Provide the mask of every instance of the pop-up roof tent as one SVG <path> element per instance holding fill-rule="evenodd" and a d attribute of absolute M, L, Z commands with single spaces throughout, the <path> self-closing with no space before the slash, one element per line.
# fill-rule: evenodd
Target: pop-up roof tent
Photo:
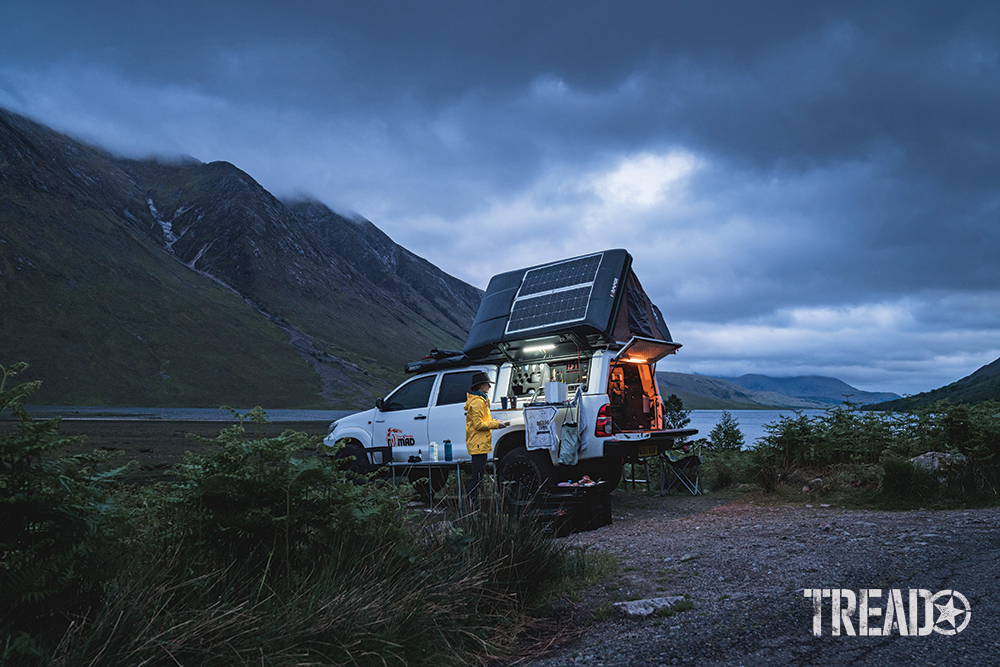
<path fill-rule="evenodd" d="M 632 349 L 643 348 L 642 356 L 651 361 L 676 351 L 681 345 L 673 342 L 659 309 L 650 301 L 631 269 L 632 257 L 625 249 L 614 249 L 496 275 L 491 279 L 463 350 L 465 357 L 471 359 L 491 357 L 499 353 L 508 359 L 519 360 L 542 349 L 554 355 L 584 349 L 615 347 L 633 341 Z"/>

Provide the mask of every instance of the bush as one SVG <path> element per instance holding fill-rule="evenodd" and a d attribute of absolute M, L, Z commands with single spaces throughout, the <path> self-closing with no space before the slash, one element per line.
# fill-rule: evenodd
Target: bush
<path fill-rule="evenodd" d="M 915 500 L 926 500 L 934 497 L 938 489 L 938 482 L 933 471 L 914 466 L 912 461 L 893 455 L 887 455 L 883 460 L 882 464 L 884 472 L 882 482 L 881 489 L 884 494 L 893 498 Z"/>
<path fill-rule="evenodd" d="M 751 453 L 740 451 L 707 451 L 701 474 L 705 487 L 712 491 L 716 491 L 740 484 L 757 482 Z"/>
<path fill-rule="evenodd" d="M 675 394 L 670 394 L 664 401 L 663 406 L 664 422 L 667 429 L 680 429 L 686 427 L 690 422 L 690 410 L 685 410 L 682 399 Z M 676 438 L 676 443 L 681 443 L 685 441 L 686 437 Z"/>
<path fill-rule="evenodd" d="M 743 449 L 744 443 L 744 436 L 739 427 L 738 421 L 727 411 L 723 411 L 719 422 L 714 426 L 709 435 L 709 449 L 716 451 L 739 451 Z"/>
<path fill-rule="evenodd" d="M 882 493 L 900 498 L 925 499 L 938 493 L 966 501 L 995 500 L 1000 493 L 1000 402 L 990 401 L 973 406 L 939 403 L 914 413 L 887 413 L 861 410 L 857 405 L 846 402 L 818 417 L 807 417 L 800 413 L 793 417 L 781 417 L 777 422 L 766 425 L 767 434 L 756 442 L 752 451 L 757 480 L 765 490 L 774 489 L 780 475 L 795 467 L 831 467 L 858 466 L 862 469 L 880 465 L 884 470 Z M 924 480 L 921 472 L 911 473 L 905 463 L 910 457 L 929 451 L 960 453 L 968 457 L 968 465 L 963 473 L 951 476 L 945 486 Z"/>
<path fill-rule="evenodd" d="M 245 416 L 234 412 L 239 422 L 211 440 L 199 439 L 205 452 L 188 454 L 179 471 L 181 482 L 169 504 L 176 515 L 173 537 L 184 539 L 199 557 L 211 556 L 227 561 L 234 558 L 275 567 L 289 568 L 322 559 L 344 539 L 353 539 L 372 524 L 399 525 L 400 500 L 396 489 L 387 486 L 358 484 L 348 460 L 307 452 L 316 442 L 306 434 L 288 431 L 275 438 L 247 439 L 245 420 L 249 419 L 259 424 L 267 419 L 259 406 Z"/>
<path fill-rule="evenodd" d="M 59 456 L 58 451 L 77 440 L 58 437 L 59 419 L 35 422 L 20 403 L 41 385 L 35 381 L 7 388 L 8 381 L 28 367 L 23 363 L 7 368 L 0 365 L 0 413 L 10 410 L 16 421 L 4 422 L 0 437 L 0 557 L 0 650 L 5 665 L 38 658 L 51 632 L 65 626 L 67 615 L 77 613 L 98 601 L 105 578 L 115 560 L 114 538 L 120 521 L 103 484 L 118 473 L 99 471 L 109 458 L 96 455 Z"/>
<path fill-rule="evenodd" d="M 524 626 L 526 614 L 546 600 L 547 591 L 573 577 L 586 576 L 588 567 L 581 551 L 559 548 L 533 521 L 506 514 L 488 502 L 480 512 L 428 527 L 421 516 L 404 514 L 405 498 L 389 485 L 358 484 L 343 460 L 309 454 L 310 439 L 292 432 L 267 440 L 247 438 L 247 419 L 260 423 L 265 415 L 258 408 L 212 440 L 201 440 L 201 452 L 188 455 L 177 484 L 121 492 L 134 531 L 118 543 L 129 556 L 118 570 L 106 573 L 89 610 L 77 609 L 55 650 L 37 643 L 23 648 L 34 651 L 34 663 L 68 666 L 99 664 L 233 664 L 463 665 L 501 657 Z M 6 634 L 9 646 L 16 646 L 17 634 Z"/>

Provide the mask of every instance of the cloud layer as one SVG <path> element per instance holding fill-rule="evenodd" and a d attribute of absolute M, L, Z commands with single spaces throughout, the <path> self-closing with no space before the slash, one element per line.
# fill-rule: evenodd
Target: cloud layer
<path fill-rule="evenodd" d="M 637 273 L 684 347 L 670 368 L 712 374 L 831 374 L 864 389 L 914 393 L 947 384 L 1000 356 L 1000 123 L 1000 7 L 994 3 L 841 3 L 835 8 L 804 7 L 801 3 L 576 2 L 268 3 L 76 3 L 12 0 L 0 7 L 0 104 L 125 155 L 190 155 L 202 160 L 230 160 L 278 195 L 310 194 L 343 211 L 367 216 L 403 245 L 471 283 L 484 287 L 492 273 L 608 247 L 627 247 L 635 256 Z"/>

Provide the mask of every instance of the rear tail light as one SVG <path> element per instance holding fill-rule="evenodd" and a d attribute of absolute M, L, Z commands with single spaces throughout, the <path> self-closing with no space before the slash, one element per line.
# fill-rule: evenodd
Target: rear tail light
<path fill-rule="evenodd" d="M 610 404 L 605 404 L 600 409 L 596 420 L 595 435 L 597 437 L 607 437 L 612 435 L 612 429 L 611 408 Z"/>

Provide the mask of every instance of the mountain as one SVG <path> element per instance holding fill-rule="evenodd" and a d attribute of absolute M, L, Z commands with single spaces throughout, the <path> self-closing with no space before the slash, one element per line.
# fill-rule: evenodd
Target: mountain
<path fill-rule="evenodd" d="M 940 401 L 973 404 L 989 401 L 1000 401 L 1000 358 L 976 370 L 977 371 L 947 386 L 930 391 L 871 406 L 873 410 L 910 410 L 931 405 Z"/>
<path fill-rule="evenodd" d="M 686 409 L 724 409 L 728 410 L 788 408 L 801 409 L 821 409 L 829 407 L 828 403 L 794 397 L 771 391 L 754 391 L 725 380 L 700 375 L 670 372 L 656 372 L 656 379 L 662 395 L 676 394 L 681 399 Z"/>
<path fill-rule="evenodd" d="M 0 364 L 29 361 L 28 377 L 44 381 L 34 401 L 51 404 L 172 406 L 367 407 L 402 377 L 402 365 L 434 347 L 461 347 L 483 294 L 396 244 L 368 220 L 344 217 L 315 201 L 280 201 L 231 163 L 122 159 L 0 108 Z"/>
<path fill-rule="evenodd" d="M 781 408 L 804 409 L 824 409 L 842 404 L 847 396 L 853 403 L 868 403 L 899 397 L 895 394 L 878 392 L 864 392 L 834 378 L 815 376 L 776 378 L 760 375 L 747 375 L 737 378 L 716 378 L 700 375 L 657 371 L 656 376 L 662 395 L 678 394 L 687 409 L 762 409 Z"/>
<path fill-rule="evenodd" d="M 898 394 L 886 392 L 869 392 L 860 390 L 838 379 L 820 376 L 803 376 L 778 378 L 755 374 L 747 374 L 736 378 L 718 378 L 725 381 L 755 392 L 767 392 L 819 403 L 824 407 L 841 405 L 845 400 L 862 404 L 871 404 L 900 398 Z"/>

